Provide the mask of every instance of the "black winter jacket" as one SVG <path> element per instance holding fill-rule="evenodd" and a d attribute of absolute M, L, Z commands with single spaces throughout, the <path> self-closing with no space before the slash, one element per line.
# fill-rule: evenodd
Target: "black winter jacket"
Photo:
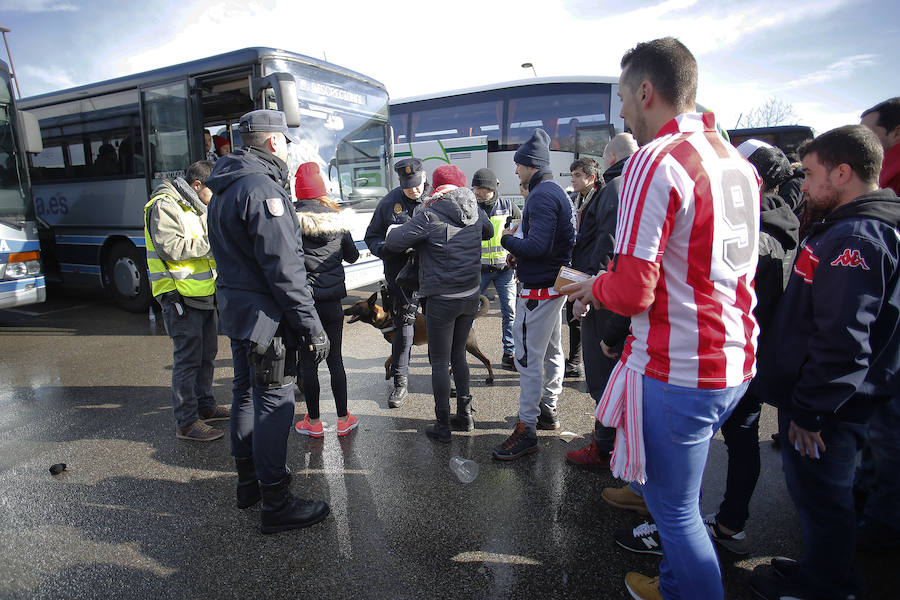
<path fill-rule="evenodd" d="M 345 277 L 343 262 L 352 263 L 356 262 L 360 255 L 350 233 L 350 220 L 353 214 L 352 208 L 336 211 L 314 199 L 296 201 L 295 206 L 300 226 L 308 282 L 315 300 L 328 300 L 341 299 L 346 296 Z"/>
<path fill-rule="evenodd" d="M 390 226 L 402 224 L 410 220 L 414 212 L 431 193 L 430 185 L 426 183 L 424 192 L 418 200 L 411 200 L 405 195 L 400 187 L 394 188 L 380 201 L 375 210 L 371 221 L 367 229 L 364 240 L 371 253 L 383 260 L 385 277 L 393 280 L 408 260 L 403 253 L 397 254 L 385 248 L 385 237 Z"/>
<path fill-rule="evenodd" d="M 419 293 L 422 297 L 463 292 L 481 286 L 481 241 L 493 237 L 493 226 L 484 211 L 479 208 L 473 192 L 468 188 L 457 188 L 428 200 L 410 221 L 391 231 L 386 238 L 386 249 L 391 252 L 402 253 L 408 248 L 415 247 L 419 257 Z"/>
<path fill-rule="evenodd" d="M 765 336 L 759 350 L 759 392 L 765 400 L 787 409 L 798 426 L 811 431 L 821 431 L 823 419 L 834 419 L 858 423 L 866 422 L 877 402 L 885 401 L 900 389 L 900 281 L 900 202 L 891 190 L 879 190 L 864 195 L 832 211 L 821 221 L 813 224 L 809 235 L 802 244 L 786 289 L 775 313 L 770 335 Z"/>
<path fill-rule="evenodd" d="M 761 199 L 761 213 L 758 261 L 754 281 L 757 303 L 754 314 L 760 327 L 760 336 L 765 335 L 769 331 L 776 308 L 789 279 L 799 243 L 799 221 L 788 203 L 778 195 L 766 193 Z"/>
<path fill-rule="evenodd" d="M 322 329 L 308 285 L 298 222 L 286 185 L 289 180 L 286 164 L 273 155 L 253 147 L 237 150 L 219 159 L 205 184 L 214 192 L 207 211 L 210 243 L 217 262 L 217 295 L 220 311 L 219 325 L 220 332 L 234 339 L 251 341 L 268 347 L 280 323 L 285 320 L 287 338 L 319 334 Z"/>
<path fill-rule="evenodd" d="M 539 170 L 529 181 L 529 194 L 523 210 L 521 227 L 524 237 L 520 238 L 508 234 L 501 237 L 501 245 L 517 258 L 517 276 L 525 288 L 533 289 L 550 288 L 554 284 L 560 267 L 569 264 L 575 239 L 575 221 L 574 208 L 570 199 L 563 189 L 553 181 L 552 171 L 546 167 Z"/>

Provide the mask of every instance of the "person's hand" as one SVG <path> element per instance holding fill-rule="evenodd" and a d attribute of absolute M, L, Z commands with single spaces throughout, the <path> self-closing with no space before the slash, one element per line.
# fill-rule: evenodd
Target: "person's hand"
<path fill-rule="evenodd" d="M 620 355 L 619 353 L 615 351 L 603 341 L 601 339 L 600 343 L 601 349 L 605 356 L 611 359 L 618 359 Z"/>
<path fill-rule="evenodd" d="M 558 291 L 567 295 L 570 301 L 579 301 L 585 305 L 590 304 L 597 308 L 602 308 L 602 304 L 594 298 L 592 290 L 593 284 L 597 276 L 594 276 L 586 280 L 569 284 L 561 287 Z"/>
<path fill-rule="evenodd" d="M 573 314 L 577 319 L 582 320 L 587 314 L 590 309 L 590 304 L 585 304 L 579 300 L 575 300 L 573 304 L 573 308 L 572 310 Z"/>
<path fill-rule="evenodd" d="M 503 230 L 501 237 L 507 235 L 514 235 L 518 229 L 518 225 L 512 225 L 512 226 Z"/>
<path fill-rule="evenodd" d="M 509 268 L 513 270 L 517 268 L 517 260 L 515 256 L 510 253 L 506 255 L 506 263 Z"/>
<path fill-rule="evenodd" d="M 799 426 L 793 421 L 791 421 L 789 431 L 789 438 L 790 442 L 801 455 L 816 459 L 819 459 L 826 449 L 825 444 L 821 436 L 821 432 L 814 432 L 806 430 Z"/>
<path fill-rule="evenodd" d="M 309 351 L 313 353 L 315 362 L 317 364 L 323 361 L 328 355 L 330 351 L 330 342 L 327 336 L 324 332 L 320 332 L 310 337 L 309 342 Z"/>

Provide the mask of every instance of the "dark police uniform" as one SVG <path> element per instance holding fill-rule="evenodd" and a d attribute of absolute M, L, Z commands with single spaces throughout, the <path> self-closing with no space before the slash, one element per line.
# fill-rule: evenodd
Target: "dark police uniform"
<path fill-rule="evenodd" d="M 286 187 L 289 181 L 287 165 L 273 154 L 254 147 L 245 147 L 220 158 L 206 184 L 214 193 L 208 213 L 209 235 L 213 253 L 218 259 L 218 297 L 220 309 L 220 331 L 231 338 L 234 357 L 234 393 L 231 421 L 231 442 L 239 473 L 238 505 L 241 505 L 241 465 L 252 459 L 262 491 L 264 515 L 267 508 L 267 487 L 281 485 L 280 492 L 287 492 L 288 473 L 286 467 L 287 440 L 294 416 L 294 380 L 297 370 L 297 349 L 327 342 L 308 287 L 298 220 Z M 280 131 L 290 136 L 285 124 L 279 128 L 266 120 L 285 116 L 277 111 L 252 111 L 240 119 L 239 131 Z"/>
<path fill-rule="evenodd" d="M 389 192 L 379 203 L 375 210 L 364 239 L 370 251 L 382 260 L 390 303 L 389 307 L 395 328 L 392 343 L 392 357 L 391 374 L 394 378 L 394 391 L 391 396 L 391 407 L 400 407 L 406 394 L 410 355 L 413 339 L 415 318 L 419 305 L 418 295 L 402 288 L 396 282 L 397 275 L 407 262 L 407 254 L 391 252 L 385 249 L 385 238 L 389 227 L 405 223 L 411 219 L 414 211 L 430 193 L 429 185 L 425 182 L 425 189 L 417 200 L 410 200 L 401 190 L 419 186 L 426 179 L 421 159 L 413 158 L 398 160 L 394 167 L 400 178 L 401 185 Z"/>

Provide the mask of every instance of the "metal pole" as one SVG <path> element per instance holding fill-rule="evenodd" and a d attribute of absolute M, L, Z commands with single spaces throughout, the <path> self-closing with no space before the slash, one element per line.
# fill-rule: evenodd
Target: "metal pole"
<path fill-rule="evenodd" d="M 8 44 L 6 33 L 10 31 L 8 28 L 0 26 L 0 32 L 2 32 L 3 38 L 10 64 L 11 75 L 15 83 L 17 98 L 21 98 L 21 93 L 19 88 L 18 79 L 15 74 L 14 66 Z"/>

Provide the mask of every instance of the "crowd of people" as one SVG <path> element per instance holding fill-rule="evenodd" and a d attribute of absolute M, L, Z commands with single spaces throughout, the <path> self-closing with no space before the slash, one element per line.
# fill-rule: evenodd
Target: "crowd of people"
<path fill-rule="evenodd" d="M 759 416 L 764 402 L 777 406 L 784 479 L 798 513 L 805 554 L 797 560 L 781 557 L 754 572 L 750 586 L 760 598 L 847 599 L 865 595 L 856 567 L 856 550 L 900 547 L 900 276 L 900 97 L 865 110 L 860 123 L 827 131 L 801 147 L 797 166 L 778 149 L 755 139 L 734 147 L 718 132 L 713 114 L 696 112 L 697 63 L 688 49 L 672 37 L 641 43 L 624 55 L 619 86 L 623 116 L 631 131 L 611 138 L 600 162 L 582 157 L 571 163 L 572 195 L 555 182 L 550 167 L 551 139 L 539 128 L 513 155 L 525 208 L 499 196 L 497 175 L 481 168 L 470 181 L 452 164 L 436 168 L 429 183 L 421 160 L 404 158 L 394 165 L 401 183 L 380 201 L 364 238 L 369 250 L 382 260 L 393 327 L 389 408 L 401 408 L 408 395 L 409 356 L 420 307 L 427 331 L 435 420 L 425 433 L 440 444 L 475 426 L 465 345 L 483 294 L 492 282 L 501 303 L 503 367 L 519 373 L 519 409 L 515 429 L 492 452 L 496 460 L 512 461 L 538 451 L 537 430 L 560 428 L 557 406 L 564 377 L 583 374 L 597 413 L 590 444 L 565 455 L 575 465 L 606 465 L 628 485 L 602 490 L 605 503 L 650 517 L 644 524 L 615 533 L 616 542 L 629 550 L 662 555 L 658 577 L 628 572 L 624 584 L 634 599 L 710 599 L 725 597 L 715 545 L 737 555 L 751 552 L 745 528 L 759 472 Z M 256 109 L 239 119 L 242 148 L 191 165 L 185 176 L 157 187 L 145 208 L 148 268 L 173 347 L 172 399 L 178 439 L 209 441 L 225 436 L 207 422 L 228 419 L 237 475 L 236 504 L 243 509 L 260 502 L 263 533 L 311 526 L 329 515 L 327 503 L 294 497 L 287 462 L 288 431 L 322 438 L 317 364 L 326 361 L 338 416 L 337 436 L 353 432 L 359 420 L 349 413 L 342 355 L 342 300 L 346 295 L 342 264 L 360 257 L 348 230 L 348 213 L 327 196 L 318 165 L 306 162 L 294 173 L 294 200 L 286 161 L 292 136 L 282 112 Z M 700 489 L 711 438 L 720 428 L 729 452 L 725 496 L 716 514 L 700 514 Z M 232 406 L 215 406 L 210 389 L 217 330 L 231 339 L 234 374 Z M 302 383 L 308 413 L 294 425 L 294 383 Z M 583 280 L 557 286 L 563 266 L 581 272 Z M 561 336 L 564 318 L 570 329 L 570 356 L 566 361 Z M 456 414 L 451 416 L 450 397 L 456 391 Z"/>

